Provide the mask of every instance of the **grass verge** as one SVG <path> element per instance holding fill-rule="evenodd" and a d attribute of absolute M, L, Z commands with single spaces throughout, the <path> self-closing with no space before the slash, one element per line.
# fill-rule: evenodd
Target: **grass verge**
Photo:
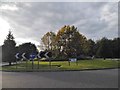
<path fill-rule="evenodd" d="M 34 61 L 33 68 L 32 67 L 32 61 L 28 61 L 27 64 L 25 61 L 20 63 L 20 61 L 17 65 L 15 64 L 11 66 L 2 66 L 2 71 L 57 71 L 72 70 L 86 70 L 91 69 L 89 70 L 93 69 L 97 70 L 95 69 L 100 69 L 115 68 L 119 68 L 120 66 L 120 61 L 114 60 L 100 60 L 94 59 L 96 60 L 79 60 L 77 64 L 75 63 L 77 62 L 71 62 L 69 66 L 69 64 L 68 61 L 55 61 L 51 62 L 51 66 L 50 67 L 49 62 L 45 62 L 41 61 L 39 63 L 39 67 L 38 65 L 38 61 Z"/>

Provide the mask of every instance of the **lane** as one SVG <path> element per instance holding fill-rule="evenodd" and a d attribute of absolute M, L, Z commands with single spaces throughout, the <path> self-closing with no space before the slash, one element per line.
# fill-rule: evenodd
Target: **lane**
<path fill-rule="evenodd" d="M 2 87 L 5 88 L 117 88 L 118 86 L 118 70 L 116 69 L 112 69 L 110 70 L 105 70 L 89 71 L 79 71 L 63 72 L 3 72 L 2 75 Z"/>

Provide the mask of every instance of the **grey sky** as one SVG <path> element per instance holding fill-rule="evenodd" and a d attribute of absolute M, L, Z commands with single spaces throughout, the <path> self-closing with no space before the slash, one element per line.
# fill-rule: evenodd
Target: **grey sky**
<path fill-rule="evenodd" d="M 57 32 L 62 26 L 67 25 L 75 25 L 81 33 L 87 37 L 88 39 L 90 38 L 94 40 L 101 39 L 102 37 L 106 37 L 111 39 L 117 37 L 118 37 L 118 3 L 116 2 L 111 2 L 107 3 L 103 2 L 79 2 L 75 3 L 71 2 L 63 2 L 59 3 L 51 2 L 50 3 L 44 2 L 46 3 L 40 2 L 39 3 L 35 2 L 25 3 L 23 2 L 15 3 L 1 3 L 0 5 L 0 9 L 2 13 L 0 14 L 1 22 L 6 21 L 4 22 L 8 24 L 2 26 L 2 28 L 0 27 L 1 32 L 4 33 L 3 30 L 6 30 L 5 34 L 6 34 L 10 27 L 15 37 L 16 42 L 19 44 L 31 41 L 31 42 L 37 44 L 35 45 L 39 45 L 41 37 L 46 33 L 46 32 L 51 31 Z M 2 44 L 4 39 L 5 39 L 5 35 L 1 36 L 0 39 L 0 44 Z M 9 24 L 8 26 L 6 25 Z M 9 28 L 4 28 L 7 27 Z"/>

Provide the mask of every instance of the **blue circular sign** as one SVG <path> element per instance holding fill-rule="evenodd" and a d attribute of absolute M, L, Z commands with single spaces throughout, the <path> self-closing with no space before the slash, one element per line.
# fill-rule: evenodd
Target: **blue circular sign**
<path fill-rule="evenodd" d="M 36 56 L 36 54 L 30 54 L 30 59 L 34 59 Z"/>

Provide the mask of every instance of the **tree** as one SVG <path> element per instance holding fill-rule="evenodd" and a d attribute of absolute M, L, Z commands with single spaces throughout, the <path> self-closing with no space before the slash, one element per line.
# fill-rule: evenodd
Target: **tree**
<path fill-rule="evenodd" d="M 83 53 L 85 50 L 85 45 L 87 41 L 86 37 L 79 33 L 79 32 L 76 27 L 72 26 L 68 26 L 70 25 L 66 26 L 66 25 L 60 29 L 57 34 L 56 39 L 58 50 L 61 55 L 62 53 L 62 57 L 64 55 L 68 57 L 76 57 L 78 55 L 83 54 Z"/>
<path fill-rule="evenodd" d="M 55 57 L 57 54 L 56 43 L 55 42 L 56 34 L 53 32 L 47 32 L 41 39 L 42 43 L 41 41 L 41 45 L 43 45 L 44 49 L 45 50 L 49 52 L 49 51 L 52 52 L 52 56 Z"/>
<path fill-rule="evenodd" d="M 0 46 L 0 60 L 3 60 L 2 59 L 2 46 Z M 2 61 L 0 61 L 1 64 Z"/>
<path fill-rule="evenodd" d="M 88 53 L 89 56 L 94 56 L 96 51 L 95 50 L 95 46 L 96 46 L 95 42 L 91 39 L 89 39 L 88 42 L 88 50 L 89 48 Z"/>
<path fill-rule="evenodd" d="M 56 34 L 53 32 L 48 32 L 41 38 L 43 45 L 44 43 L 45 49 L 50 50 L 54 50 L 55 46 L 55 42 Z"/>
<path fill-rule="evenodd" d="M 38 53 L 38 51 L 35 45 L 30 42 L 28 43 L 24 43 L 18 46 L 18 52 L 21 54 L 25 53 L 26 58 L 29 59 L 29 55 L 33 53 L 36 54 Z"/>
<path fill-rule="evenodd" d="M 109 39 L 108 41 L 108 39 L 104 37 L 105 38 L 103 38 L 97 43 L 99 43 L 98 46 L 99 44 L 97 52 L 97 56 L 104 58 L 105 61 L 106 58 L 110 58 L 112 55 L 111 44 Z"/>
<path fill-rule="evenodd" d="M 5 40 L 4 39 L 4 43 L 2 47 L 2 56 L 3 62 L 9 62 L 9 64 L 10 66 L 12 61 L 13 63 L 15 60 L 16 47 L 14 46 L 16 46 L 16 42 L 14 41 L 14 37 L 12 33 L 11 32 L 10 30 Z"/>
<path fill-rule="evenodd" d="M 112 56 L 114 58 L 120 58 L 120 38 L 114 38 L 112 41 L 112 53 L 113 51 Z"/>

